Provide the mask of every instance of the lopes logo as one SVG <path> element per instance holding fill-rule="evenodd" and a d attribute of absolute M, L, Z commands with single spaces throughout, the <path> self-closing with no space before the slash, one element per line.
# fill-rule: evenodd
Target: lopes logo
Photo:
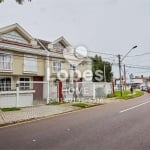
<path fill-rule="evenodd" d="M 63 54 L 64 58 L 68 61 L 70 65 L 74 66 L 76 68 L 82 61 L 86 60 L 87 56 L 87 48 L 83 46 L 79 46 L 75 48 L 69 47 L 66 49 L 64 49 Z M 74 69 L 74 70 L 72 69 L 71 68 L 69 72 L 65 70 L 60 70 L 57 74 L 57 78 L 61 80 L 61 81 L 65 81 L 69 77 L 73 80 L 71 81 L 75 80 L 78 81 L 81 77 L 85 80 L 83 81 L 92 81 L 93 75 L 92 69 L 89 68 L 89 69 L 86 68 L 81 74 L 80 70 Z M 95 72 L 96 78 L 95 76 L 95 80 L 100 81 L 104 80 L 103 79 L 103 71 L 100 70 L 96 70 Z M 60 75 L 63 74 L 63 77 Z"/>
<path fill-rule="evenodd" d="M 76 66 L 80 64 L 87 56 L 87 48 L 86 48 L 83 46 L 79 46 L 75 48 L 69 47 L 67 48 L 69 49 L 64 49 L 63 54 L 64 57 L 71 65 Z"/>

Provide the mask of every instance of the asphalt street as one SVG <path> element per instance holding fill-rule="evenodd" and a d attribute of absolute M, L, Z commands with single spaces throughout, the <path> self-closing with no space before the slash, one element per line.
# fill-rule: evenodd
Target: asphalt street
<path fill-rule="evenodd" d="M 150 95 L 147 94 L 143 96 L 135 99 L 104 105 L 102 105 L 79 111 L 41 120 L 36 121 L 13 126 L 10 127 L 0 128 L 0 150 L 150 150 Z"/>

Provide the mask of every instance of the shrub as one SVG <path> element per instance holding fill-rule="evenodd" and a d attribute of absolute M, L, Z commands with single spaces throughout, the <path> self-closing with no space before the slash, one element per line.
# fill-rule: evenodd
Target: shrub
<path fill-rule="evenodd" d="M 1 110 L 5 112 L 6 111 L 17 111 L 22 109 L 19 108 L 14 107 L 10 108 L 1 108 Z"/>
<path fill-rule="evenodd" d="M 108 93 L 107 98 L 110 98 L 115 97 L 113 93 L 109 94 Z"/>

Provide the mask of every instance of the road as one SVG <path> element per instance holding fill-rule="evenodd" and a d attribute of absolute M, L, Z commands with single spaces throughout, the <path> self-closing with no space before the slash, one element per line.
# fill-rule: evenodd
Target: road
<path fill-rule="evenodd" d="M 0 128 L 0 150 L 150 150 L 150 95 L 147 94 L 142 97 L 126 101 L 104 105 L 99 106 L 67 114 L 62 115 L 55 117 L 32 122 L 9 127 L 4 128 Z"/>

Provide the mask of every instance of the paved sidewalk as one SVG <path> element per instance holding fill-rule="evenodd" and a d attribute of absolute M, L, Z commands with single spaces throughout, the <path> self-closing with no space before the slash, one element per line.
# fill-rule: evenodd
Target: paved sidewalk
<path fill-rule="evenodd" d="M 4 125 L 2 124 L 7 124 L 17 122 L 23 121 L 31 119 L 45 117 L 67 112 L 79 109 L 79 108 L 71 106 L 71 102 L 70 104 L 53 105 L 45 105 L 29 107 L 25 108 L 21 108 L 21 110 L 15 111 L 10 111 L 4 112 L 0 110 L 0 126 Z"/>
<path fill-rule="evenodd" d="M 35 106 L 31 107 L 21 108 L 21 110 L 15 111 L 10 111 L 4 112 L 0 110 L 0 126 L 2 126 L 6 124 L 10 124 L 12 123 L 19 122 L 32 119 L 39 118 L 43 117 L 50 116 L 58 114 L 63 113 L 80 109 L 80 108 L 72 106 L 72 103 L 66 103 L 68 104 L 52 105 L 45 105 Z M 117 100 L 111 99 L 105 99 L 101 101 L 98 102 L 101 103 L 106 104 L 108 103 L 117 102 Z"/>

